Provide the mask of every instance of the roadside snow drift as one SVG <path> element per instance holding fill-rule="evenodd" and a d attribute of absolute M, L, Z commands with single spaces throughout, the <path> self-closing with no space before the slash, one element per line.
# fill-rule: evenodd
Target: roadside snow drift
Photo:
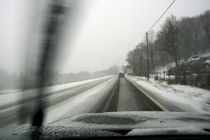
<path fill-rule="evenodd" d="M 139 87 L 141 89 L 152 97 L 157 101 L 160 103 L 170 111 L 177 111 L 198 112 L 210 112 L 210 91 L 208 90 L 203 89 L 190 86 L 186 85 L 168 85 L 167 83 L 163 83 L 150 79 L 150 81 L 147 81 L 145 77 L 131 76 L 127 75 L 126 78 L 130 81 L 136 83 Z"/>
<path fill-rule="evenodd" d="M 97 106 L 110 92 L 117 80 L 117 78 L 116 77 L 100 84 L 95 87 L 81 93 L 61 103 L 51 107 L 48 109 L 45 123 L 49 123 L 59 119 L 66 118 L 67 116 L 71 116 L 81 114 L 92 112 L 96 112 L 95 111 L 97 108 Z"/>
<path fill-rule="evenodd" d="M 4 91 L 0 91 L 0 109 L 1 111 L 1 107 L 6 106 L 4 105 L 8 106 L 8 105 L 17 103 L 21 100 L 19 99 L 22 98 L 26 99 L 35 97 L 37 92 L 38 92 L 37 89 L 30 89 L 23 91 L 20 89 Z M 48 87 L 45 88 L 46 92 L 46 94 L 53 94 L 60 91 L 67 89 L 76 87 L 85 85 L 89 83 L 96 82 L 102 80 L 107 80 L 113 77 L 114 76 L 107 76 L 103 77 L 94 79 L 87 80 L 76 82 L 69 83 L 65 84 L 56 85 Z"/>

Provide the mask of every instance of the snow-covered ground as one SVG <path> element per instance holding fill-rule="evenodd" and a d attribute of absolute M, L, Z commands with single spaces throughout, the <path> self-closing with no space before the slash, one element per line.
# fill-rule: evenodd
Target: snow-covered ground
<path fill-rule="evenodd" d="M 71 88 L 82 85 L 88 83 L 93 82 L 104 79 L 109 79 L 110 77 L 114 77 L 112 76 L 107 76 L 103 77 L 94 79 L 87 80 L 76 82 L 75 82 L 64 84 L 57 85 L 49 87 L 46 88 L 46 93 L 52 93 L 57 92 L 61 90 L 68 89 L 66 88 Z"/>
<path fill-rule="evenodd" d="M 195 55 L 198 57 L 191 57 L 187 60 L 188 62 L 191 61 L 204 57 L 209 57 L 210 55 L 210 51 L 207 51 L 207 52 L 200 54 Z"/>
<path fill-rule="evenodd" d="M 157 67 L 155 68 L 155 72 L 158 72 L 163 73 L 164 71 L 168 71 L 169 69 L 170 68 L 175 67 L 175 63 L 173 62 L 171 63 L 170 63 L 166 65 L 161 67 Z"/>
<path fill-rule="evenodd" d="M 0 107 L 4 105 L 8 105 L 9 104 L 14 103 L 20 100 L 20 97 L 31 98 L 31 97 L 36 95 L 37 89 L 31 89 L 23 91 L 19 89 L 12 89 L 14 90 L 0 91 Z M 47 94 L 52 94 L 56 92 L 70 88 L 71 88 L 83 85 L 88 83 L 93 82 L 99 81 L 105 79 L 109 79 L 114 76 L 107 76 L 103 77 L 94 79 L 87 80 L 65 84 L 56 85 L 48 87 L 45 89 Z M 25 94 L 24 95 L 24 96 L 21 95 Z"/>
<path fill-rule="evenodd" d="M 67 100 L 49 108 L 46 113 L 46 116 L 45 123 L 49 123 L 54 121 L 57 120 L 71 116 L 82 114 L 90 112 L 95 112 L 95 110 L 94 110 L 100 103 L 110 92 L 114 85 L 117 79 L 116 77 L 100 84 L 95 87 L 81 93 Z"/>
<path fill-rule="evenodd" d="M 191 57 L 187 60 L 186 61 L 184 60 L 180 60 L 179 64 L 180 63 L 182 63 L 180 64 L 192 61 L 197 60 L 203 57 L 209 57 L 210 55 L 210 51 L 207 51 L 207 52 L 199 54 L 196 55 Z M 170 68 L 175 67 L 175 63 L 174 62 L 170 62 L 172 63 L 167 64 L 164 66 L 160 66 L 155 68 L 155 72 L 163 73 L 164 71 L 168 71 L 169 69 Z M 207 60 L 206 63 L 210 63 L 210 60 Z"/>
<path fill-rule="evenodd" d="M 126 78 L 137 84 L 141 89 L 148 93 L 153 97 L 157 99 L 158 100 L 166 101 L 172 105 L 182 110 L 182 111 L 199 112 L 210 112 L 210 91 L 208 90 L 203 89 L 190 86 L 186 85 L 169 85 L 165 82 L 155 81 L 154 79 L 150 79 L 150 81 L 147 81 L 145 77 L 131 76 L 126 75 Z"/>

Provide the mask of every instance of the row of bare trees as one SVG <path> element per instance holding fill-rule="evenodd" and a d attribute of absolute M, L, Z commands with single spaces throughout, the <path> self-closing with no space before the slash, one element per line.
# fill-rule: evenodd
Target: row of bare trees
<path fill-rule="evenodd" d="M 210 50 L 210 11 L 206 11 L 206 12 L 198 16 L 194 17 L 185 17 L 178 20 L 174 15 L 172 15 L 166 19 L 159 32 L 155 33 L 152 31 L 149 32 L 149 52 L 150 72 L 154 71 L 157 66 L 163 66 L 169 63 L 174 62 L 177 68 L 181 60 L 186 60 L 192 56 L 199 54 L 197 53 L 202 53 L 206 51 Z M 135 49 L 129 52 L 127 56 L 127 60 L 129 67 L 133 69 L 133 74 L 142 76 L 146 76 L 146 63 L 147 59 L 146 52 L 146 42 L 145 38 L 142 42 L 137 45 Z"/>

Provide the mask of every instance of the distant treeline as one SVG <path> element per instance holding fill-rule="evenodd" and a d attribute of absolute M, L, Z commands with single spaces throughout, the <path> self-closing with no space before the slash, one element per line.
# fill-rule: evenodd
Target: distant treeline
<path fill-rule="evenodd" d="M 161 28 L 156 34 L 153 30 L 148 33 L 149 52 L 149 56 L 150 72 L 153 72 L 157 66 L 163 66 L 169 63 L 174 62 L 177 68 L 182 60 L 186 60 L 192 56 L 199 54 L 197 53 L 202 53 L 210 50 L 210 11 L 206 11 L 206 12 L 198 16 L 194 17 L 185 17 L 178 19 L 173 15 L 167 18 Z M 127 56 L 128 67 L 132 70 L 135 75 L 145 76 L 147 72 L 147 56 L 146 41 L 146 37 L 142 42 L 137 45 L 135 49 L 129 52 Z"/>
<path fill-rule="evenodd" d="M 87 71 L 78 72 L 78 73 L 61 74 L 54 74 L 54 78 L 53 78 L 55 83 L 53 84 L 61 83 L 59 84 L 65 83 L 78 81 L 91 79 L 93 78 L 97 78 L 110 75 L 114 75 L 118 74 L 119 70 L 120 69 L 116 66 L 113 66 L 107 69 L 102 70 L 91 73 Z"/>
<path fill-rule="evenodd" d="M 84 80 L 101 77 L 111 75 L 115 75 L 119 72 L 119 68 L 117 66 L 113 66 L 109 68 L 104 70 L 98 71 L 91 73 L 87 71 L 86 71 L 75 73 L 64 74 L 60 74 L 56 72 L 52 72 L 50 73 L 51 77 L 50 78 L 46 84 L 46 86 L 49 86 L 58 84 L 62 84 Z M 35 88 L 37 84 L 38 80 L 37 77 L 38 77 L 36 72 L 31 70 L 24 73 L 18 74 L 20 75 L 13 73 L 9 73 L 1 69 L 0 70 L 0 90 L 18 88 Z"/>
<path fill-rule="evenodd" d="M 0 89 L 4 89 L 17 88 L 17 84 L 19 84 L 18 82 L 20 78 L 20 76 L 14 73 L 9 73 L 1 69 L 0 70 Z"/>

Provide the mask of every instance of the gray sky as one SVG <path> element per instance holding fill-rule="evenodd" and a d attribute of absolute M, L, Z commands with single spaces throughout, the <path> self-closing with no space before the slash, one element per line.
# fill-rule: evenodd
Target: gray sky
<path fill-rule="evenodd" d="M 79 29 L 73 43 L 68 43 L 68 36 L 65 40 L 65 52 L 62 57 L 63 62 L 60 71 L 67 73 L 70 72 L 87 71 L 85 70 L 92 71 L 105 69 L 113 65 L 122 65 L 127 61 L 125 61 L 127 53 L 135 47 L 143 38 L 145 33 L 173 0 L 85 0 L 83 7 L 83 12 L 81 12 L 80 23 L 75 29 Z M 27 25 L 24 21 L 28 11 L 30 8 L 28 2 L 30 0 L 2 0 L 0 7 L 0 20 L 1 18 L 0 27 L 0 45 L 1 49 L 0 54 L 1 58 L 0 61 L 0 67 L 11 72 L 20 71 L 18 67 L 22 60 L 19 58 L 22 54 L 20 49 L 26 39 L 20 36 L 21 35 L 26 33 Z M 165 18 L 171 14 L 173 14 L 179 18 L 186 16 L 193 16 L 198 15 L 210 8 L 210 0 L 176 0 L 173 6 L 155 27 L 154 30 L 158 31 Z"/>

